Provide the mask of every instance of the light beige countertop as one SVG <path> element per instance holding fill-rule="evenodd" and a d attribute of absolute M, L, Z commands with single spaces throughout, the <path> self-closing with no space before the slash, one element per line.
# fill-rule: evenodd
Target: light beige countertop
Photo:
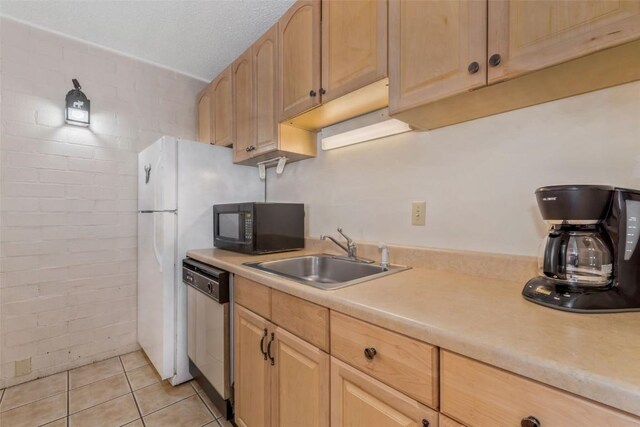
<path fill-rule="evenodd" d="M 633 414 L 640 416 L 640 313 L 594 314 L 574 314 L 551 309 L 525 301 L 520 294 L 524 283 L 422 268 L 412 264 L 413 269 L 337 290 L 324 291 L 242 265 L 242 263 L 284 258 L 319 252 L 310 250 L 259 256 L 249 256 L 217 249 L 188 251 L 188 256 L 294 295 L 429 343 L 522 375 Z"/>

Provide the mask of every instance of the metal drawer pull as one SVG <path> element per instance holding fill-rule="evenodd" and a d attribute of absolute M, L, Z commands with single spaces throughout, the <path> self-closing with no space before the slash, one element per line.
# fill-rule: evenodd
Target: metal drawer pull
<path fill-rule="evenodd" d="M 264 334 L 260 341 L 260 350 L 263 355 L 265 362 L 267 359 L 267 353 L 268 352 L 264 351 L 264 342 L 267 337 L 268 333 L 267 328 L 264 329 Z"/>
<path fill-rule="evenodd" d="M 533 416 L 529 416 L 527 417 L 522 419 L 521 422 L 521 427 L 541 427 L 541 424 L 539 420 Z"/>
<path fill-rule="evenodd" d="M 271 362 L 271 365 L 275 365 L 275 359 L 273 355 L 271 353 L 271 349 L 272 343 L 273 343 L 275 338 L 275 334 L 273 333 L 271 333 L 271 338 L 268 344 L 267 350 L 268 356 Z"/>
<path fill-rule="evenodd" d="M 376 349 L 374 347 L 364 348 L 364 353 L 365 357 L 369 360 L 373 360 L 377 353 Z"/>

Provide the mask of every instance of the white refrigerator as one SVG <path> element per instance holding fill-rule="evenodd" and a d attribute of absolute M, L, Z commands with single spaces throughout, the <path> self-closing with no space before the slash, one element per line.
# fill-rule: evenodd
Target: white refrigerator
<path fill-rule="evenodd" d="M 188 369 L 187 344 L 187 291 L 182 282 L 181 261 L 190 249 L 208 248 L 213 246 L 213 204 L 264 200 L 264 183 L 260 180 L 256 168 L 234 165 L 232 159 L 232 149 L 164 136 L 141 152 L 138 157 L 138 289 L 137 337 L 140 345 L 162 378 L 169 379 L 174 386 L 191 379 Z"/>

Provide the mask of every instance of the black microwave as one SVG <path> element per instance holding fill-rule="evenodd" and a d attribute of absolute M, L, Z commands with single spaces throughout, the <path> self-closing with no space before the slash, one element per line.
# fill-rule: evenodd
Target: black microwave
<path fill-rule="evenodd" d="M 222 249 L 251 254 L 259 254 L 304 249 L 304 204 L 296 203 L 267 203 L 251 202 L 247 203 L 217 204 L 213 206 L 214 246 Z"/>

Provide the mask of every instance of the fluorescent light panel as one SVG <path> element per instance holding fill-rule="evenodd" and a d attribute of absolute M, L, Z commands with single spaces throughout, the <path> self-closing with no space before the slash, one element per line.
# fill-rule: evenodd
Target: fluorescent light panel
<path fill-rule="evenodd" d="M 329 150 L 372 140 L 402 133 L 413 130 L 409 125 L 401 121 L 394 119 L 389 119 L 384 121 L 327 137 L 322 138 L 321 145 L 323 150 Z"/>

